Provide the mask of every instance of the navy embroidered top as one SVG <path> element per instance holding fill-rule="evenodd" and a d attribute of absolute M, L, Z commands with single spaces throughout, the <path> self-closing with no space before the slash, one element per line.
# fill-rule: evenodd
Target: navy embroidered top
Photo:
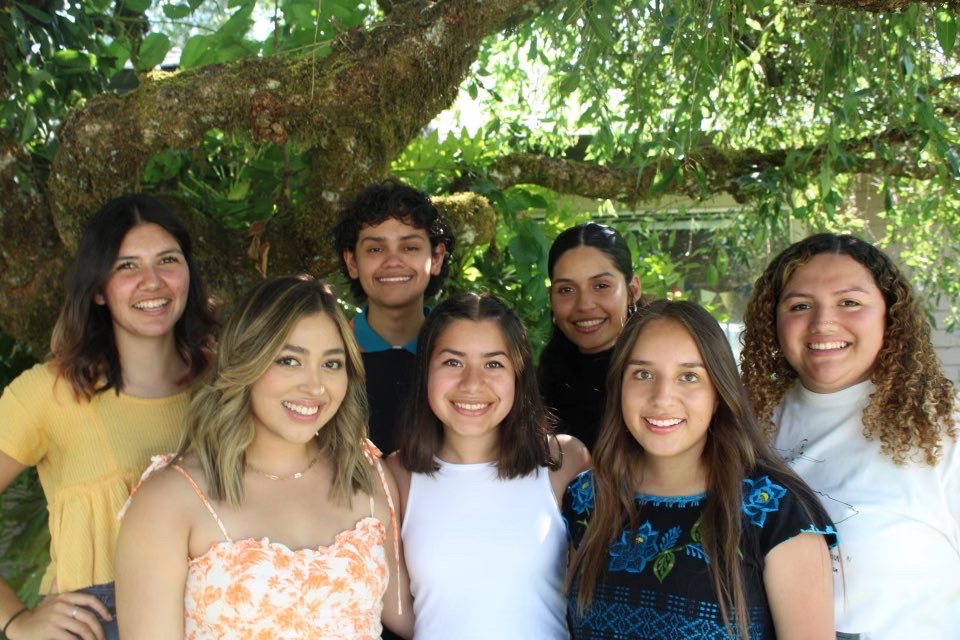
<path fill-rule="evenodd" d="M 576 598 L 580 577 L 575 578 L 568 595 L 568 620 L 573 640 L 708 639 L 729 639 L 709 575 L 708 562 L 700 537 L 700 522 L 705 494 L 680 497 L 637 496 L 635 502 L 639 512 L 638 529 L 625 529 L 610 547 L 607 571 L 595 588 L 591 607 L 582 615 L 577 613 Z M 792 480 L 759 475 L 744 480 L 742 509 L 744 521 L 743 561 L 749 618 L 749 637 L 756 640 L 776 637 L 763 583 L 764 556 L 777 545 L 803 532 L 823 534 L 831 548 L 838 541 L 834 527 L 819 503 L 812 506 L 813 523 L 794 493 L 788 490 Z M 593 472 L 587 471 L 576 478 L 565 493 L 562 510 L 574 547 L 579 548 L 594 509 Z"/>

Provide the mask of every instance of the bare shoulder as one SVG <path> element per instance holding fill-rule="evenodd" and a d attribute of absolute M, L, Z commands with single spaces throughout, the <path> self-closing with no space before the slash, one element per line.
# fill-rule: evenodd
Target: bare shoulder
<path fill-rule="evenodd" d="M 578 438 L 565 434 L 559 434 L 551 438 L 551 452 L 554 457 L 561 460 L 560 467 L 551 471 L 551 481 L 559 503 L 566 488 L 574 479 L 578 475 L 591 467 L 592 461 L 588 449 Z"/>
<path fill-rule="evenodd" d="M 153 519 L 162 513 L 165 519 L 175 519 L 179 516 L 185 518 L 189 512 L 193 510 L 197 501 L 196 492 L 180 471 L 168 465 L 154 471 L 136 488 L 131 497 L 129 507 L 124 517 L 125 520 L 143 517 Z M 179 460 L 175 463 L 189 473 L 196 483 L 203 480 L 199 467 L 191 468 L 189 461 Z"/>

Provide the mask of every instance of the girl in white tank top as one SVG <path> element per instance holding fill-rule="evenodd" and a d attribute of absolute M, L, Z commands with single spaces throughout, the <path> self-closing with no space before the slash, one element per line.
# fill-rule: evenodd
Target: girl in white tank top
<path fill-rule="evenodd" d="M 399 483 L 402 539 L 414 598 L 415 640 L 479 639 L 562 640 L 568 638 L 562 589 L 567 557 L 566 531 L 558 506 L 568 482 L 590 465 L 585 446 L 573 437 L 551 435 L 548 418 L 539 394 L 526 328 L 513 311 L 493 295 L 467 293 L 444 301 L 428 316 L 419 336 L 413 395 L 399 433 L 400 450 L 387 461 Z"/>

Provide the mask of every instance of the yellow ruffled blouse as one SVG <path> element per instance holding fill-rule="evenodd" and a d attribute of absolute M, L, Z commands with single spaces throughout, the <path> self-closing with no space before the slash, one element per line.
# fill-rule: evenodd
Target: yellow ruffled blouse
<path fill-rule="evenodd" d="M 137 398 L 111 390 L 98 394 L 89 402 L 76 400 L 69 382 L 63 379 L 57 380 L 55 369 L 47 364 L 39 364 L 22 374 L 7 387 L 0 398 L 0 450 L 24 465 L 36 466 L 48 504 L 51 545 L 51 561 L 41 582 L 40 593 L 49 593 L 56 580 L 56 591 L 69 591 L 113 581 L 115 548 L 120 524 L 117 516 L 153 455 L 174 450 L 178 444 L 189 399 L 188 391 L 169 397 L 156 399 Z"/>

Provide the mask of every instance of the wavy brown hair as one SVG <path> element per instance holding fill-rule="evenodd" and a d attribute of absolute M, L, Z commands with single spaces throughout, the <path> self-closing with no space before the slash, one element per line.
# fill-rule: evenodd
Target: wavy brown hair
<path fill-rule="evenodd" d="M 473 322 L 491 321 L 498 326 L 503 335 L 515 373 L 515 390 L 513 406 L 497 429 L 499 439 L 498 478 L 507 479 L 524 476 L 544 465 L 555 470 L 561 463 L 551 455 L 549 446 L 550 422 L 538 389 L 531 348 L 525 326 L 513 310 L 496 296 L 488 293 L 463 293 L 442 301 L 429 315 L 419 334 L 416 357 L 416 372 L 407 411 L 398 434 L 400 463 L 409 471 L 432 474 L 440 469 L 434 457 L 443 444 L 443 425 L 430 408 L 428 393 L 429 364 L 438 339 L 454 321 L 463 320 Z"/>
<path fill-rule="evenodd" d="M 873 367 L 870 379 L 876 387 L 862 416 L 864 438 L 879 440 L 882 453 L 901 466 L 914 454 L 921 454 L 927 465 L 934 466 L 940 458 L 943 438 L 957 438 L 953 415 L 955 399 L 954 385 L 946 376 L 932 344 L 930 326 L 921 304 L 911 284 L 886 254 L 869 243 L 852 236 L 824 233 L 813 235 L 790 246 L 773 259 L 756 282 L 744 319 L 745 330 L 741 337 L 743 348 L 740 358 L 743 379 L 758 419 L 771 436 L 777 431 L 772 421 L 773 412 L 798 376 L 785 357 L 777 338 L 777 307 L 787 284 L 797 269 L 817 255 L 826 253 L 849 256 L 870 271 L 886 303 L 886 326 L 883 343 Z"/>
<path fill-rule="evenodd" d="M 744 638 L 748 637 L 749 624 L 742 555 L 748 552 L 741 511 L 744 479 L 754 474 L 767 474 L 785 483 L 808 514 L 816 513 L 826 517 L 815 495 L 771 448 L 754 418 L 728 342 L 717 321 L 703 307 L 687 301 L 658 300 L 639 310 L 629 319 L 614 348 L 607 381 L 605 411 L 594 456 L 593 474 L 595 505 L 573 569 L 574 582 L 578 581 L 577 606 L 581 613 L 590 607 L 596 585 L 607 570 L 609 548 L 626 526 L 634 530 L 639 524 L 640 513 L 635 504 L 636 482 L 643 474 L 645 452 L 626 426 L 622 413 L 623 381 L 635 343 L 651 323 L 666 321 L 681 325 L 690 335 L 700 352 L 707 373 L 716 391 L 718 404 L 710 423 L 701 460 L 706 471 L 706 494 L 701 521 L 701 538 L 704 550 L 710 559 L 709 574 L 724 624 Z"/>
<path fill-rule="evenodd" d="M 376 473 L 366 461 L 361 444 L 367 433 L 367 407 L 363 364 L 355 339 L 332 294 L 324 284 L 307 276 L 286 276 L 267 279 L 243 296 L 223 330 L 213 367 L 192 399 L 177 457 L 191 451 L 198 457 L 211 497 L 237 506 L 243 502 L 243 474 L 246 449 L 254 439 L 255 430 L 250 397 L 251 386 L 267 371 L 298 321 L 309 315 L 325 314 L 333 321 L 344 344 L 348 382 L 346 394 L 336 413 L 319 431 L 315 439 L 319 448 L 329 456 L 335 470 L 330 495 L 341 504 L 350 505 L 352 496 L 358 491 L 372 493 Z"/>

